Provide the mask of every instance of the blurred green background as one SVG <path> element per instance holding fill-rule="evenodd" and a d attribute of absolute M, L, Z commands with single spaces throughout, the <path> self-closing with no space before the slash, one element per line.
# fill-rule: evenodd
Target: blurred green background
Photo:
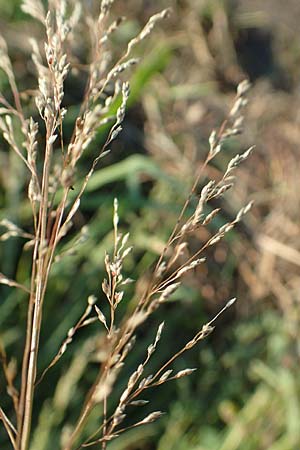
<path fill-rule="evenodd" d="M 129 76 L 132 90 L 123 131 L 111 152 L 92 177 L 70 235 L 59 250 L 71 253 L 54 264 L 46 298 L 39 367 L 40 372 L 49 364 L 67 333 L 85 309 L 87 296 L 94 294 L 105 311 L 101 283 L 104 276 L 103 255 L 112 248 L 112 205 L 114 196 L 119 198 L 121 229 L 130 232 L 130 243 L 135 249 L 125 265 L 125 274 L 138 281 L 136 291 L 142 290 L 147 276 L 147 269 L 161 252 L 191 185 L 196 167 L 204 160 L 211 130 L 220 125 L 233 100 L 236 84 L 246 77 L 254 83 L 245 120 L 245 133 L 217 157 L 205 176 L 219 177 L 232 155 L 255 143 L 256 151 L 238 173 L 235 189 L 214 207 L 222 206 L 222 220 L 227 222 L 248 199 L 255 199 L 253 211 L 225 240 L 207 253 L 207 265 L 188 277 L 176 296 L 145 325 L 113 396 L 115 402 L 126 380 L 143 357 L 146 348 L 154 337 L 157 324 L 164 318 L 168 324 L 152 365 L 157 368 L 188 339 L 234 295 L 238 298 L 237 305 L 221 317 L 213 334 L 175 364 L 175 368 L 197 367 L 198 371 L 187 379 L 181 379 L 150 392 L 151 408 L 169 412 L 158 422 L 129 432 L 109 445 L 110 450 L 297 450 L 300 446 L 299 294 L 300 290 L 299 183 L 299 107 L 300 43 L 299 34 L 300 4 L 296 1 L 264 0 L 183 0 L 179 1 L 115 0 L 113 16 L 126 16 L 127 20 L 113 38 L 113 53 L 126 48 L 126 43 L 141 27 L 150 15 L 166 6 L 172 6 L 173 12 L 135 52 L 142 59 Z M 60 430 L 75 419 L 87 388 L 93 381 L 98 366 L 86 357 L 89 346 L 96 347 L 101 335 L 98 323 L 78 334 L 68 351 L 37 389 L 32 450 L 50 450 L 59 447 Z M 37 87 L 30 57 L 29 35 L 41 38 L 41 28 L 20 10 L 20 2 L 0 0 L 0 29 L 8 44 L 19 87 L 26 101 L 26 92 Z M 0 169 L 0 187 L 1 219 L 7 218 L 28 231 L 33 230 L 26 196 L 26 174 L 23 166 L 1 138 Z M 9 358 L 14 358 L 19 371 L 23 349 L 26 314 L 26 294 L 0 284 L 0 338 Z M 28 286 L 31 256 L 20 237 L 0 242 L 1 273 Z M 66 83 L 65 103 L 69 108 L 65 126 L 65 136 L 71 133 L 73 120 L 83 93 L 84 80 L 72 75 Z M 83 174 L 107 133 L 103 129 L 82 160 L 77 175 Z M 1 373 L 1 406 L 10 415 L 11 405 Z M 189 244 L 191 252 L 210 235 L 213 228 L 198 233 Z M 76 48 L 76 58 L 85 62 L 87 42 L 83 41 Z M 135 288 L 129 286 L 119 314 L 129 305 Z M 0 90 L 9 97 L 7 81 L 0 72 Z M 144 417 L 148 410 L 133 411 L 130 421 Z M 10 448 L 1 429 L 0 448 L 6 450 Z M 92 430 L 98 419 L 95 413 L 89 426 Z M 94 9 L 96 2 L 86 0 L 85 5 Z M 36 114 L 28 104 L 28 114 Z"/>

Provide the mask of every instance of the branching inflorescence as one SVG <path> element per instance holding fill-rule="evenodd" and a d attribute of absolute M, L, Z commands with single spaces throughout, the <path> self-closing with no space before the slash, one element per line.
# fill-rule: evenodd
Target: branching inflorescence
<path fill-rule="evenodd" d="M 37 119 L 25 115 L 4 39 L 0 39 L 0 66 L 6 75 L 12 92 L 13 104 L 0 92 L 0 128 L 3 138 L 22 161 L 28 170 L 28 196 L 32 213 L 32 235 L 6 219 L 0 223 L 7 231 L 0 237 L 3 241 L 13 236 L 21 236 L 28 240 L 27 247 L 32 249 L 32 266 L 30 287 L 25 286 L 0 274 L 0 283 L 25 290 L 29 296 L 26 337 L 20 381 L 20 394 L 16 388 L 5 350 L 1 348 L 1 359 L 9 393 L 15 410 L 15 418 L 9 418 L 1 407 L 0 416 L 14 450 L 25 450 L 29 448 L 35 389 L 47 373 L 62 357 L 79 329 L 97 321 L 106 332 L 105 353 L 99 366 L 98 374 L 88 393 L 74 425 L 67 433 L 62 433 L 61 448 L 67 450 L 88 447 L 100 442 L 104 450 L 108 441 L 118 436 L 127 429 L 152 422 L 160 417 L 162 412 L 154 411 L 141 420 L 130 425 L 124 423 L 129 405 L 139 407 L 149 403 L 141 397 L 147 390 L 190 374 L 196 369 L 187 369 L 174 373 L 171 363 L 211 333 L 216 318 L 236 300 L 229 300 L 223 309 L 152 375 L 145 375 L 147 365 L 158 347 L 164 326 L 163 321 L 158 328 L 153 343 L 148 346 L 145 358 L 131 374 L 115 408 L 109 404 L 110 395 L 126 359 L 135 344 L 137 330 L 179 287 L 185 274 L 205 262 L 204 251 L 219 241 L 241 220 L 251 207 L 251 203 L 242 208 L 233 220 L 220 227 L 190 258 L 183 260 L 182 256 L 187 245 L 188 236 L 201 227 L 207 226 L 219 212 L 219 207 L 206 214 L 206 206 L 211 200 L 219 198 L 233 186 L 235 169 L 251 154 L 252 147 L 231 160 L 221 180 L 211 180 L 197 193 L 205 167 L 221 152 L 225 141 L 241 132 L 246 95 L 250 86 L 246 80 L 238 86 L 233 106 L 219 131 L 213 131 L 209 139 L 209 150 L 205 161 L 199 168 L 192 187 L 168 241 L 153 270 L 146 289 L 138 299 L 134 310 L 121 318 L 117 316 L 118 308 L 124 296 L 124 287 L 133 280 L 123 277 L 123 263 L 132 248 L 128 246 L 129 234 L 122 235 L 119 231 L 118 202 L 115 198 L 113 218 L 114 240 L 113 252 L 105 256 L 106 277 L 101 286 L 108 303 L 108 316 L 93 296 L 88 296 L 87 307 L 78 321 L 68 332 L 57 353 L 42 374 L 37 374 L 37 364 L 40 347 L 40 335 L 45 297 L 52 265 L 57 255 L 58 245 L 68 232 L 86 187 L 99 161 L 110 151 L 109 146 L 120 133 L 130 92 L 129 83 L 121 81 L 120 74 L 138 62 L 131 55 L 134 48 L 148 36 L 157 23 L 168 16 L 169 9 L 152 16 L 139 35 L 130 41 L 124 54 L 114 64 L 107 48 L 111 34 L 123 23 L 123 18 L 110 22 L 110 11 L 114 1 L 102 0 L 98 18 L 85 14 L 91 37 L 93 58 L 89 65 L 89 73 L 80 112 L 74 123 L 74 129 L 70 141 L 66 142 L 63 132 L 67 108 L 63 106 L 64 83 L 72 67 L 71 42 L 82 15 L 81 3 L 63 0 L 49 0 L 49 10 L 46 14 L 41 0 L 23 0 L 23 10 L 39 21 L 45 29 L 46 41 L 43 50 L 35 39 L 31 39 L 32 57 L 38 77 L 38 89 L 34 100 L 45 130 L 43 149 L 38 138 L 42 131 Z M 76 180 L 76 169 L 78 162 L 94 138 L 100 127 L 111 124 L 105 143 L 95 156 L 83 180 Z M 103 405 L 102 424 L 87 439 L 81 440 L 82 432 L 95 406 Z M 188 218 L 187 213 L 196 197 L 198 203 Z M 22 131 L 22 144 L 16 137 L 16 126 Z M 54 163 L 54 153 L 60 152 L 60 166 Z M 111 104 L 118 104 L 116 115 L 110 115 Z"/>

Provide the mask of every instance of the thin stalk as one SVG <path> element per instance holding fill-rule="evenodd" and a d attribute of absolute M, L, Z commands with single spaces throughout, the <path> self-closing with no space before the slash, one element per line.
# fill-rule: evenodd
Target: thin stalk
<path fill-rule="evenodd" d="M 1 407 L 0 408 L 0 421 L 1 419 L 8 435 L 14 450 L 17 450 L 15 437 L 16 433 L 16 431 L 14 427 L 6 415 Z"/>
<path fill-rule="evenodd" d="M 40 332 L 42 312 L 42 307 L 45 290 L 44 288 L 47 282 L 47 276 L 44 271 L 46 254 L 45 248 L 47 225 L 47 218 L 49 190 L 49 182 L 50 164 L 52 152 L 52 146 L 47 143 L 46 148 L 45 161 L 43 170 L 42 187 L 42 197 L 40 205 L 39 217 L 38 236 L 36 244 L 38 246 L 37 255 L 35 251 L 33 265 L 37 266 L 34 283 L 35 283 L 35 294 L 31 296 L 29 309 L 26 342 L 23 363 L 23 371 L 22 378 L 26 381 L 22 383 L 21 400 L 22 398 L 20 415 L 21 423 L 19 423 L 18 438 L 18 448 L 21 450 L 27 450 L 30 436 L 34 391 Z M 47 126 L 47 138 L 49 138 L 51 126 Z"/>
<path fill-rule="evenodd" d="M 94 397 L 96 389 L 103 379 L 104 373 L 100 372 L 94 384 L 91 388 L 88 395 L 85 403 L 74 429 L 71 434 L 63 450 L 72 450 L 74 444 L 85 424 L 94 406 Z"/>

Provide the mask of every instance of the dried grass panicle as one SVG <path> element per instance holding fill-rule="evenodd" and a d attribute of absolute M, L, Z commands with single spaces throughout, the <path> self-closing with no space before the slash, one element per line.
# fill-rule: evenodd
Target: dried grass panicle
<path fill-rule="evenodd" d="M 164 321 L 158 328 L 153 342 L 147 348 L 145 358 L 132 373 L 114 411 L 110 403 L 110 397 L 120 372 L 135 344 L 137 329 L 181 287 L 184 275 L 205 263 L 204 251 L 223 237 L 250 209 L 251 203 L 240 209 L 235 219 L 223 226 L 189 257 L 187 252 L 189 235 L 212 221 L 219 212 L 219 207 L 207 213 L 206 206 L 212 200 L 221 196 L 233 186 L 233 173 L 250 154 L 253 148 L 231 159 L 221 181 L 212 180 L 205 184 L 198 196 L 200 181 L 206 166 L 222 149 L 224 142 L 242 131 L 243 110 L 247 102 L 246 95 L 250 86 L 247 81 L 240 83 L 231 111 L 219 130 L 211 132 L 207 158 L 198 170 L 192 187 L 168 241 L 153 270 L 147 288 L 138 298 L 134 310 L 121 318 L 118 307 L 126 294 L 126 285 L 134 281 L 124 275 L 124 261 L 132 250 L 129 233 L 122 234 L 119 229 L 118 200 L 113 201 L 113 250 L 104 257 L 106 276 L 102 283 L 102 290 L 106 297 L 108 309 L 98 304 L 95 296 L 88 296 L 87 304 L 77 323 L 66 332 L 66 337 L 43 373 L 37 374 L 38 355 L 45 297 L 50 272 L 54 262 L 74 253 L 74 246 L 67 251 L 57 254 L 58 246 L 72 225 L 73 218 L 80 207 L 82 195 L 100 159 L 110 151 L 109 146 L 121 131 L 130 92 L 129 84 L 118 76 L 139 61 L 130 55 L 134 48 L 151 33 L 155 25 L 169 15 L 169 9 L 154 15 L 137 36 L 128 43 L 125 53 L 113 63 L 109 46 L 110 37 L 125 19 L 111 20 L 109 16 L 114 0 L 102 0 L 98 17 L 86 16 L 86 22 L 90 27 L 93 57 L 89 65 L 89 74 L 80 112 L 74 123 L 71 139 L 66 141 L 63 131 L 67 108 L 62 106 L 65 90 L 65 80 L 72 69 L 72 43 L 81 14 L 81 5 L 77 2 L 62 0 L 49 0 L 49 12 L 45 11 L 41 0 L 23 0 L 22 9 L 41 22 L 45 32 L 44 48 L 35 40 L 31 39 L 33 61 L 36 69 L 38 86 L 35 102 L 41 119 L 44 123 L 45 135 L 40 139 L 43 128 L 31 117 L 25 116 L 5 40 L 0 36 L 0 67 L 6 75 L 12 92 L 13 105 L 0 93 L 0 130 L 7 143 L 28 169 L 28 196 L 32 209 L 33 233 L 28 233 L 8 220 L 2 220 L 0 224 L 5 230 L 0 239 L 4 241 L 15 236 L 28 240 L 25 248 L 32 250 L 32 267 L 30 287 L 24 286 L 0 273 L 0 283 L 24 290 L 29 296 L 25 347 L 23 356 L 20 394 L 14 386 L 15 365 L 7 361 L 5 351 L 1 349 L 1 360 L 15 411 L 15 419 L 11 420 L 0 406 L 0 416 L 14 450 L 28 450 L 36 386 L 60 360 L 75 338 L 78 330 L 97 321 L 105 335 L 105 350 L 99 358 L 99 371 L 74 424 L 67 434 L 62 432 L 62 450 L 87 447 L 100 442 L 104 450 L 107 442 L 117 437 L 127 429 L 150 423 L 158 419 L 162 414 L 159 410 L 121 429 L 124 418 L 130 419 L 129 406 L 141 407 L 149 402 L 140 398 L 148 389 L 193 373 L 195 369 L 188 368 L 174 374 L 173 362 L 212 332 L 214 322 L 234 301 L 229 301 L 222 310 L 179 350 L 151 375 L 147 373 L 149 360 L 159 349 L 159 342 L 162 337 Z M 81 157 L 95 137 L 99 126 L 111 124 L 105 143 L 96 154 L 84 178 L 76 181 L 76 168 Z M 98 404 L 103 406 L 102 425 L 83 442 L 81 437 L 90 415 Z M 16 126 L 22 131 L 23 141 L 21 147 L 16 137 Z M 86 238 L 86 229 L 75 241 L 76 245 Z M 118 105 L 116 115 L 110 115 L 111 105 Z M 186 218 L 187 206 L 194 207 L 191 216 Z M 69 195 L 75 183 L 76 196 Z"/>

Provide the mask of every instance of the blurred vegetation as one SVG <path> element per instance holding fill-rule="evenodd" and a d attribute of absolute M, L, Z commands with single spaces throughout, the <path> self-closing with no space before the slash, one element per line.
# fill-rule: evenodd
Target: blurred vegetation
<path fill-rule="evenodd" d="M 299 76 L 300 42 L 297 29 L 300 10 L 298 2 L 287 0 L 284 9 L 280 1 L 164 0 L 159 7 L 173 5 L 173 15 L 139 51 L 143 58 L 132 74 L 130 104 L 121 138 L 114 146 L 111 154 L 93 176 L 83 199 L 81 213 L 76 216 L 71 236 L 61 252 L 73 250 L 70 255 L 54 265 L 45 304 L 45 321 L 42 331 L 41 371 L 49 364 L 65 336 L 83 311 L 88 295 L 101 296 L 104 252 L 112 247 L 112 198 L 119 197 L 121 227 L 129 231 L 134 251 L 125 268 L 129 277 L 145 281 L 147 269 L 161 251 L 190 186 L 195 168 L 204 158 L 209 134 L 222 120 L 232 100 L 236 83 L 248 76 L 254 85 L 245 125 L 245 134 L 237 144 L 243 149 L 252 142 L 258 143 L 256 153 L 239 174 L 234 195 L 225 196 L 222 204 L 224 222 L 250 197 L 254 198 L 256 206 L 244 225 L 232 232 L 226 241 L 208 254 L 208 264 L 188 279 L 173 301 L 152 320 L 160 321 L 160 314 L 167 315 L 167 326 L 155 364 L 161 362 L 196 330 L 231 296 L 238 296 L 238 306 L 218 322 L 215 332 L 195 350 L 185 356 L 176 368 L 199 367 L 194 375 L 151 392 L 152 406 L 169 412 L 160 422 L 132 431 L 109 445 L 110 450 L 294 450 L 300 449 L 299 288 L 300 243 L 299 234 Z M 83 399 L 84 390 L 92 381 L 96 368 L 87 362 L 86 349 L 99 339 L 98 327 L 82 332 L 52 372 L 39 387 L 32 450 L 49 450 L 58 447 L 59 431 L 64 423 L 72 421 Z M 27 41 L 29 30 L 38 36 L 39 31 L 20 10 L 20 2 L 0 0 L 1 32 L 7 40 L 21 90 L 35 87 L 34 75 L 28 60 L 30 50 Z M 25 175 L 19 162 L 1 140 L 0 183 L 1 219 L 5 217 L 31 231 L 30 211 L 26 200 Z M 19 370 L 23 348 L 26 313 L 26 294 L 1 285 L 0 321 L 1 341 L 9 358 L 14 357 Z M 30 252 L 22 251 L 24 243 L 19 237 L 1 243 L 1 272 L 27 285 L 30 271 Z M 155 2 L 118 0 L 114 9 L 115 15 L 127 15 L 130 21 L 115 35 L 115 46 L 121 46 L 158 6 Z M 66 121 L 66 134 L 71 133 L 72 113 L 78 106 L 84 83 L 73 78 L 66 87 L 69 111 Z M 153 335 L 150 325 L 144 329 L 125 372 L 129 375 L 139 362 Z M 230 157 L 233 148 L 228 148 L 206 175 L 218 175 Z M 1 377 L 1 395 L 5 410 L 9 412 L 10 402 Z M 100 146 L 106 134 L 102 131 L 90 151 Z M 9 448 L 0 432 L 0 450 Z M 3 93 L 8 88 L 1 72 L 0 83 Z M 89 163 L 90 154 L 82 161 L 82 172 Z M 89 226 L 85 228 L 78 243 L 78 232 L 89 221 Z M 130 299 L 135 293 L 128 288 L 126 298 Z M 199 231 L 198 240 L 206 239 Z"/>

